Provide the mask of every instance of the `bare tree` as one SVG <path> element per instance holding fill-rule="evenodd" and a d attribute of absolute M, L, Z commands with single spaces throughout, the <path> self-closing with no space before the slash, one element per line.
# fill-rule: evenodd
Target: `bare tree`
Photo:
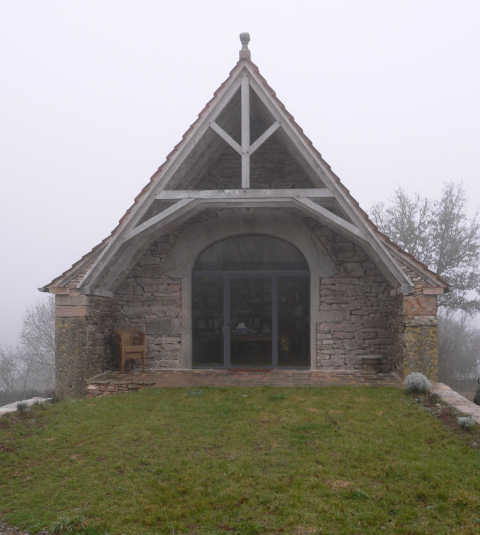
<path fill-rule="evenodd" d="M 19 343 L 15 348 L 0 347 L 0 391 L 15 393 L 16 399 L 20 399 L 28 392 L 47 392 L 53 390 L 55 383 L 55 306 L 53 297 L 49 297 L 48 301 L 39 303 L 26 310 Z"/>
<path fill-rule="evenodd" d="M 16 358 L 17 354 L 16 351 L 11 348 L 4 347 L 0 347 L 0 391 L 11 391 L 15 389 L 17 385 L 17 381 L 19 372 Z"/>
<path fill-rule="evenodd" d="M 435 272 L 442 276 L 450 284 L 450 291 L 439 299 L 439 305 L 450 311 L 463 311 L 470 315 L 480 311 L 480 221 L 477 213 L 469 219 L 466 209 L 466 194 L 462 185 L 449 182 L 444 185 L 440 199 L 432 201 L 417 194 L 410 196 L 401 189 L 397 190 L 391 204 L 387 207 L 382 203 L 376 204 L 371 211 L 372 218 L 379 229 L 402 248 L 413 255 Z"/>
<path fill-rule="evenodd" d="M 20 338 L 22 357 L 25 369 L 24 376 L 24 388 L 31 387 L 43 390 L 48 390 L 54 388 L 55 366 L 55 305 L 53 296 L 49 296 L 47 301 L 38 303 L 32 307 L 27 309 L 23 321 L 23 326 Z"/>
<path fill-rule="evenodd" d="M 480 330 L 476 329 L 469 324 L 465 314 L 456 317 L 452 314 L 446 314 L 440 318 L 438 335 L 440 360 L 439 361 L 439 375 L 442 380 L 457 390 L 472 393 L 476 387 L 476 380 L 480 363 Z"/>
<path fill-rule="evenodd" d="M 402 248 L 413 255 L 446 280 L 450 286 L 450 291 L 439 298 L 441 313 L 439 317 L 439 375 L 441 380 L 462 391 L 471 391 L 477 374 L 480 357 L 480 331 L 471 327 L 468 322 L 466 315 L 472 315 L 480 310 L 480 224 L 478 215 L 469 218 L 466 209 L 466 195 L 462 185 L 450 182 L 444 185 L 440 200 L 431 200 L 416 194 L 411 196 L 401 189 L 397 190 L 391 203 L 387 206 L 382 203 L 376 204 L 371 211 L 371 215 L 378 228 Z"/>

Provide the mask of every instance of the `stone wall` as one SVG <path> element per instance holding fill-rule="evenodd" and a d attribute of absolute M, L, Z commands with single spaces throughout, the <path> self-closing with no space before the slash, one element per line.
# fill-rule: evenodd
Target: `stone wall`
<path fill-rule="evenodd" d="M 415 295 L 411 296 L 405 296 L 403 300 L 403 319 L 402 342 L 403 355 L 402 372 L 404 376 L 415 371 L 422 372 L 434 381 L 438 380 L 438 349 L 437 326 L 437 303 L 435 295 Z"/>
<path fill-rule="evenodd" d="M 312 327 L 316 335 L 316 350 L 312 357 L 313 367 L 319 369 L 361 369 L 365 367 L 366 357 L 382 355 L 384 371 L 398 368 L 400 359 L 400 345 L 399 336 L 401 317 L 401 298 L 391 295 L 391 286 L 359 246 L 319 224 L 312 222 L 307 226 L 299 224 L 298 233 L 310 229 L 328 252 L 336 267 L 335 276 L 320 279 L 320 306 L 317 317 L 312 319 Z M 177 240 L 182 240 L 182 233 L 180 228 L 176 233 L 161 238 L 152 243 L 115 293 L 119 309 L 120 323 L 125 326 L 133 326 L 143 330 L 147 334 L 148 354 L 147 366 L 151 369 L 183 367 L 182 310 L 182 281 L 169 276 L 164 272 L 163 263 Z"/>
<path fill-rule="evenodd" d="M 111 336 L 118 320 L 116 303 L 113 299 L 104 297 L 76 295 L 56 295 L 56 393 L 59 398 L 83 396 L 86 392 L 86 381 L 89 377 L 111 368 L 113 363 L 111 351 Z"/>
<path fill-rule="evenodd" d="M 319 316 L 316 326 L 316 338 L 317 344 L 316 369 L 362 369 L 365 357 L 379 355 L 383 357 L 384 369 L 389 372 L 398 366 L 399 356 L 398 334 L 401 316 L 400 297 L 391 295 L 391 286 L 375 265 L 358 245 L 324 227 L 313 222 L 311 226 L 322 244 L 326 247 L 335 263 L 337 268 L 334 276 L 321 279 L 320 283 Z"/>
<path fill-rule="evenodd" d="M 161 237 L 151 244 L 127 276 L 125 280 L 115 292 L 119 313 L 119 326 L 136 327 L 146 333 L 147 343 L 147 365 L 149 369 L 166 368 L 176 368 L 181 366 L 183 362 L 182 353 L 182 284 L 180 279 L 168 276 L 162 270 L 162 265 L 176 239 L 176 234 Z"/>
<path fill-rule="evenodd" d="M 436 372 L 436 345 L 435 296 L 421 296 L 421 279 L 415 278 L 415 295 L 404 298 L 392 291 L 391 286 L 376 266 L 358 245 L 317 222 L 308 221 L 307 225 L 298 227 L 299 232 L 309 229 L 328 253 L 336 267 L 334 276 L 320 278 L 318 315 L 312 319 L 311 326 L 315 334 L 315 349 L 312 356 L 312 365 L 315 369 L 350 370 L 363 370 L 369 357 L 382 356 L 382 371 L 395 371 L 402 373 L 407 370 L 423 371 L 433 378 Z M 116 291 L 115 296 L 118 307 L 119 326 L 133 326 L 143 330 L 147 336 L 148 352 L 147 365 L 148 369 L 179 368 L 184 367 L 182 300 L 182 280 L 165 274 L 164 263 L 176 242 L 182 243 L 182 227 L 174 233 L 164 236 L 152 243 Z M 203 220 L 199 216 L 194 224 L 201 225 Z"/>
<path fill-rule="evenodd" d="M 411 296 L 398 295 L 375 265 L 358 245 L 317 222 L 298 216 L 295 236 L 313 235 L 314 250 L 321 247 L 334 269 L 312 281 L 318 303 L 312 311 L 311 326 L 313 336 L 312 369 L 328 371 L 361 371 L 372 367 L 373 362 L 380 372 L 396 371 L 403 375 L 413 371 L 422 371 L 435 380 L 437 372 L 436 295 L 423 295 L 421 277 L 415 278 L 415 290 Z M 108 369 L 118 369 L 118 361 L 112 358 L 110 342 L 113 329 L 123 327 L 137 327 L 147 334 L 147 369 L 184 368 L 188 359 L 186 341 L 188 321 L 183 315 L 189 313 L 181 276 L 173 276 L 171 268 L 166 267 L 178 253 L 191 245 L 182 233 L 193 225 L 201 231 L 208 218 L 204 213 L 186 223 L 170 234 L 160 237 L 151 243 L 116 290 L 113 298 L 93 296 L 57 295 L 57 393 L 60 397 L 84 395 L 86 379 Z M 223 219 L 216 214 L 215 224 Z M 175 246 L 175 256 L 170 254 Z"/>

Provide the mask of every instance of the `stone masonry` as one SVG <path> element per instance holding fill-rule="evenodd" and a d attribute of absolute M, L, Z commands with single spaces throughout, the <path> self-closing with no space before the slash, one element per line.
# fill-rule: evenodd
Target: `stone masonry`
<path fill-rule="evenodd" d="M 87 378 L 111 368 L 113 364 L 111 352 L 111 336 L 118 320 L 115 301 L 109 298 L 102 297 L 65 294 L 56 294 L 56 393 L 59 398 L 84 395 Z"/>
<path fill-rule="evenodd" d="M 318 223 L 304 218 L 297 232 L 309 230 L 328 253 L 335 266 L 335 274 L 319 280 L 319 308 L 316 320 L 311 322 L 315 342 L 311 362 L 313 370 L 359 372 L 375 368 L 377 372 L 405 374 L 411 371 L 422 371 L 435 380 L 437 372 L 436 295 L 424 295 L 425 284 L 420 277 L 416 277 L 414 294 L 406 297 L 396 294 L 376 266 L 358 245 Z M 60 397 L 84 395 L 87 378 L 104 371 L 118 367 L 111 354 L 111 337 L 114 329 L 127 326 L 139 328 L 146 333 L 148 350 L 147 368 L 152 370 L 185 368 L 182 329 L 184 321 L 182 303 L 183 295 L 182 280 L 165 272 L 164 264 L 175 244 L 181 243 L 184 226 L 152 242 L 117 288 L 113 297 L 70 295 L 57 295 L 57 392 Z M 200 225 L 203 218 L 198 218 L 188 224 Z"/>

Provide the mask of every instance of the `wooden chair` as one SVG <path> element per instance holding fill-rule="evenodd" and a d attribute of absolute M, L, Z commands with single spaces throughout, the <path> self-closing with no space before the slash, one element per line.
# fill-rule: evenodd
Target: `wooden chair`
<path fill-rule="evenodd" d="M 141 331 L 136 329 L 119 329 L 114 332 L 114 338 L 120 355 L 121 367 L 121 372 L 124 373 L 125 367 L 125 362 L 128 360 L 133 360 L 142 359 L 142 372 L 145 368 L 146 348 L 145 334 Z"/>

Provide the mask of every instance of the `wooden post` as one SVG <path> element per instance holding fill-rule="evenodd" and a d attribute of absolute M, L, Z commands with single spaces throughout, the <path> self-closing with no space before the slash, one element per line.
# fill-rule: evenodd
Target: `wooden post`
<path fill-rule="evenodd" d="M 241 85 L 241 134 L 242 156 L 242 188 L 246 189 L 250 188 L 250 156 L 249 152 L 250 144 L 250 108 L 249 81 L 246 75 L 242 78 Z"/>

